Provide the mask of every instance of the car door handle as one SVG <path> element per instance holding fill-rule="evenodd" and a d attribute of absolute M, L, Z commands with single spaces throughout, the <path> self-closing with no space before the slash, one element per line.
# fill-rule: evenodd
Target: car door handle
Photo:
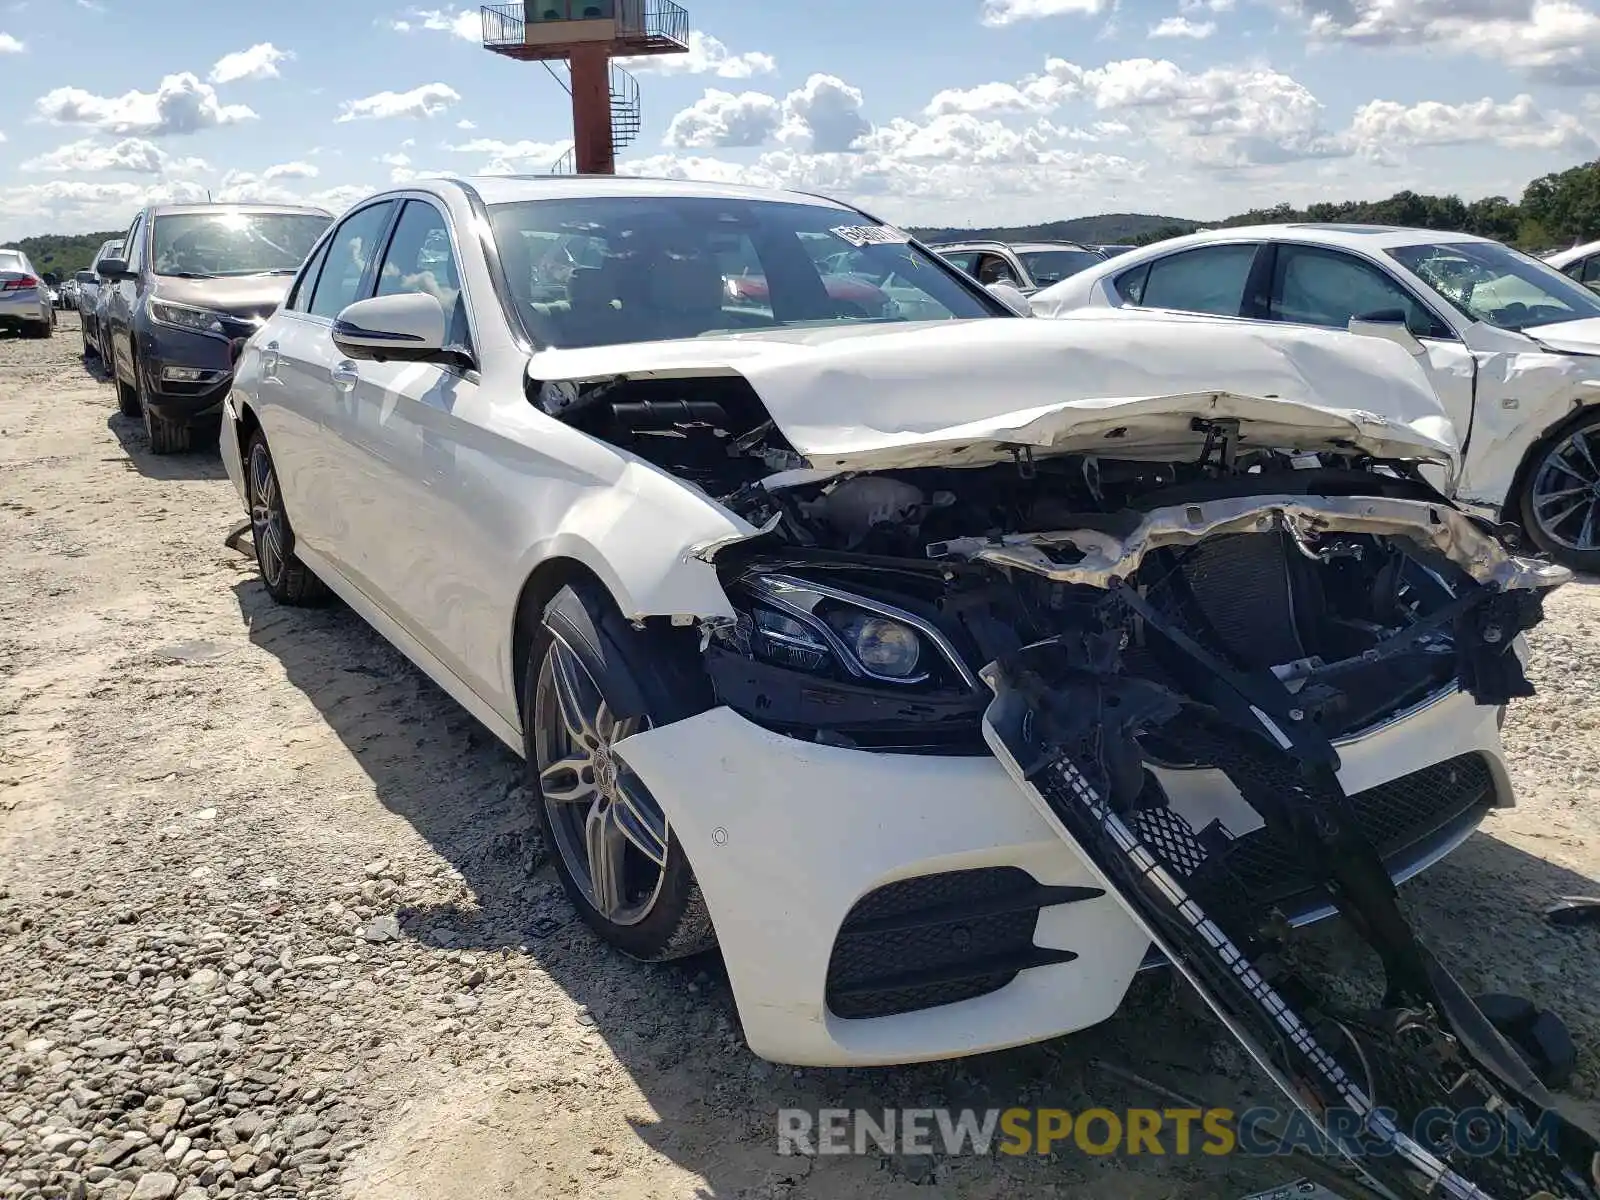
<path fill-rule="evenodd" d="M 334 366 L 331 372 L 331 379 L 335 387 L 343 391 L 347 392 L 353 389 L 359 381 L 359 369 L 356 363 L 350 360 L 345 360 Z"/>
<path fill-rule="evenodd" d="M 261 352 L 261 364 L 262 374 L 264 378 L 276 380 L 278 370 L 281 362 L 280 349 L 280 342 L 272 341 L 263 346 Z"/>

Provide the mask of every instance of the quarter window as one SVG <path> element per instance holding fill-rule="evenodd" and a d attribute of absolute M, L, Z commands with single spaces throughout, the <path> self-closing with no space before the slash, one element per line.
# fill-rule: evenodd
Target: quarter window
<path fill-rule="evenodd" d="M 1278 246 L 1269 313 L 1273 320 L 1345 329 L 1352 318 L 1399 311 L 1404 314 L 1407 327 L 1415 336 L 1449 337 L 1451 332 L 1403 287 L 1386 273 L 1351 255 L 1309 246 L 1282 244 Z"/>
<path fill-rule="evenodd" d="M 1586 259 L 1583 264 L 1583 269 L 1580 281 L 1594 290 L 1600 291 L 1600 253 Z"/>
<path fill-rule="evenodd" d="M 1148 274 L 1139 287 L 1136 300 L 1124 293 L 1124 298 L 1142 306 L 1196 313 L 1229 316 L 1240 316 L 1246 287 L 1258 248 L 1256 244 L 1227 244 L 1196 248 L 1156 260 L 1149 265 Z"/>
<path fill-rule="evenodd" d="M 333 319 L 347 306 L 361 298 L 360 291 L 367 269 L 375 255 L 393 207 L 393 201 L 386 201 L 358 211 L 342 223 L 329 243 L 323 268 L 319 275 L 308 312 Z"/>
<path fill-rule="evenodd" d="M 319 274 L 328 255 L 332 239 L 324 242 L 304 267 L 284 307 L 289 311 L 304 312 L 308 309 Z"/>

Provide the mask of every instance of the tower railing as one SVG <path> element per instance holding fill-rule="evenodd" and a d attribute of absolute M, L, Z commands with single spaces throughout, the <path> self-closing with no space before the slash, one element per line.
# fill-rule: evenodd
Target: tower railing
<path fill-rule="evenodd" d="M 618 37 L 645 52 L 668 52 L 688 46 L 689 16 L 687 9 L 671 0 L 529 0 L 525 3 L 486 5 L 481 8 L 483 43 L 486 48 L 501 50 L 528 45 L 528 26 L 597 20 L 615 21 Z"/>

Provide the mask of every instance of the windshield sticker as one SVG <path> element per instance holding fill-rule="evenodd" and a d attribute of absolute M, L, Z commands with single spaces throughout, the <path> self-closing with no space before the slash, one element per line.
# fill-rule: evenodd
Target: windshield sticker
<path fill-rule="evenodd" d="M 883 225 L 845 226 L 832 228 L 831 233 L 855 247 L 884 244 L 907 244 L 910 239 L 908 234 L 891 226 Z"/>

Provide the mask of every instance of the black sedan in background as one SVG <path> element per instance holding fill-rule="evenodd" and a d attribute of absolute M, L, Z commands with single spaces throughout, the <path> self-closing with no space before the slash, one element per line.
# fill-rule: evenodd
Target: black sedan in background
<path fill-rule="evenodd" d="M 123 414 L 142 417 L 153 453 L 181 453 L 192 448 L 196 429 L 215 429 L 232 374 L 235 351 L 279 306 L 303 261 L 334 218 L 318 208 L 272 205 L 208 204 L 156 206 L 139 212 L 125 238 L 123 255 L 100 262 L 99 274 L 108 293 L 101 308 L 103 342 Z"/>

